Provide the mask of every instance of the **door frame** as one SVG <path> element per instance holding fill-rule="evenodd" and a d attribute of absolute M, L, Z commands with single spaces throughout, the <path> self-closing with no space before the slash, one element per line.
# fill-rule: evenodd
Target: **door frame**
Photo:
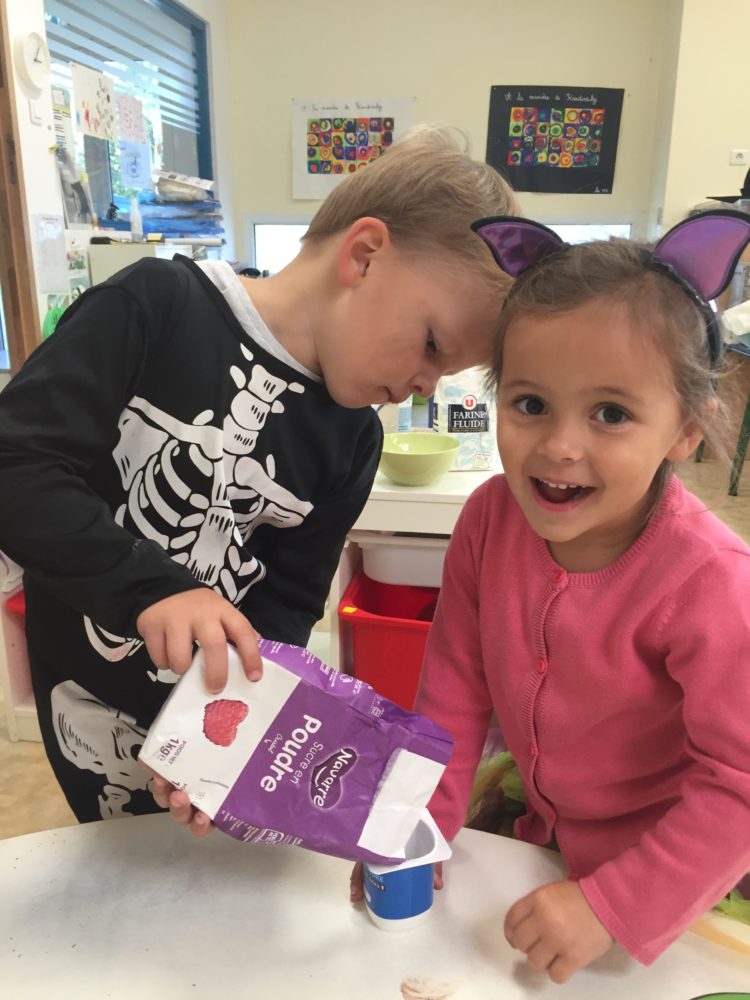
<path fill-rule="evenodd" d="M 16 96 L 11 44 L 5 15 L 4 4 L 0 3 L 0 280 L 11 374 L 17 372 L 25 360 L 41 341 L 41 332 L 32 247 L 26 208 L 26 198 L 16 104 Z"/>

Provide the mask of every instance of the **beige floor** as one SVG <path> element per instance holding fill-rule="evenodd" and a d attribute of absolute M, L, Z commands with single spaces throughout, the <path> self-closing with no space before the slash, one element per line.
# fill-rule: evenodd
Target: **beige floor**
<path fill-rule="evenodd" d="M 41 744 L 28 742 L 10 742 L 4 714 L 0 711 L 0 839 L 76 823 L 74 818 L 57 786 L 45 757 Z M 719 475 L 715 462 L 709 461 L 699 464 L 687 463 L 680 472 L 690 489 L 696 493 L 728 524 L 750 544 L 750 460 L 746 465 L 737 497 L 727 497 L 725 477 Z"/>

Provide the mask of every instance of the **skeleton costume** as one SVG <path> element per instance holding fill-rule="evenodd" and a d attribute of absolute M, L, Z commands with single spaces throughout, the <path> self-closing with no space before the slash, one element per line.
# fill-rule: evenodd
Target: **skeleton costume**
<path fill-rule="evenodd" d="M 140 611 L 165 597 L 203 585 L 215 589 L 243 611 L 262 636 L 303 645 L 321 614 L 345 537 L 368 498 L 383 441 L 380 422 L 371 407 L 350 411 L 332 401 L 321 381 L 297 363 L 272 336 L 227 262 L 194 263 L 179 255 L 172 261 L 146 258 L 83 294 L 65 313 L 54 335 L 42 344 L 0 396 L 0 548 L 25 568 L 28 646 L 39 719 L 48 756 L 71 807 L 81 821 L 157 810 L 136 759 L 144 734 L 168 694 L 176 675 L 155 669 L 134 626 Z"/>

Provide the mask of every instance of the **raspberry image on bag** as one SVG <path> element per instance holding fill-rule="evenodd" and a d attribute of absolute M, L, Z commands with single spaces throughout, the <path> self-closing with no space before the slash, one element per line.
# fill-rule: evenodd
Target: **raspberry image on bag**
<path fill-rule="evenodd" d="M 218 746 L 226 747 L 231 746 L 236 738 L 238 727 L 248 714 L 249 710 L 247 704 L 241 700 L 219 699 L 207 704 L 204 709 L 203 732 L 208 740 Z"/>

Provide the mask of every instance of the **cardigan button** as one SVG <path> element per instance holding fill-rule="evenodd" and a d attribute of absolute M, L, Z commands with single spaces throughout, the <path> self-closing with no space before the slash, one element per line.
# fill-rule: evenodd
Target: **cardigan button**
<path fill-rule="evenodd" d="M 547 670 L 548 665 L 546 659 L 539 659 L 537 663 L 537 670 L 539 674 L 545 674 Z"/>
<path fill-rule="evenodd" d="M 561 569 L 556 571 L 553 578 L 555 583 L 560 584 L 565 583 L 567 579 L 567 573 Z"/>
<path fill-rule="evenodd" d="M 536 744 L 532 743 L 529 748 L 529 754 L 532 759 L 537 757 L 538 753 L 538 748 Z"/>

